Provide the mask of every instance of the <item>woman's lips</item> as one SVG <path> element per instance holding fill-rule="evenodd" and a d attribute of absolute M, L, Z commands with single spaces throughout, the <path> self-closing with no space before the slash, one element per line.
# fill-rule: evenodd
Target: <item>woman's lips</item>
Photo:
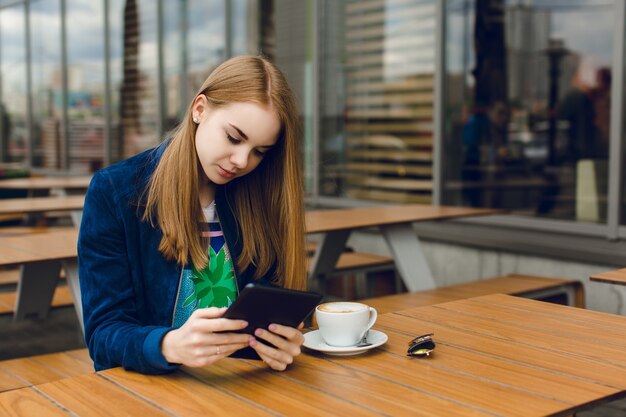
<path fill-rule="evenodd" d="M 218 173 L 222 176 L 226 178 L 231 178 L 235 176 L 235 175 L 233 172 L 225 170 L 220 166 L 218 166 Z"/>

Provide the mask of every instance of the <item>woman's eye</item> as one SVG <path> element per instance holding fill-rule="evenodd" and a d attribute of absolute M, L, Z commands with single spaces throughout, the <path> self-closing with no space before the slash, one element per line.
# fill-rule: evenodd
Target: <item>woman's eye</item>
<path fill-rule="evenodd" d="M 254 151 L 255 155 L 259 156 L 260 157 L 264 157 L 266 155 L 267 151 L 263 151 L 256 149 Z"/>
<path fill-rule="evenodd" d="M 227 133 L 226 134 L 226 135 L 229 141 L 234 144 L 238 144 L 240 141 L 240 140 L 234 137 Z"/>

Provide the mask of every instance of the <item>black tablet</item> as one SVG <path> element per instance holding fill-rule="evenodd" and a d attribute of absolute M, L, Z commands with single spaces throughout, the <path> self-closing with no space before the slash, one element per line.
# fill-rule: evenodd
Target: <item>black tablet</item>
<path fill-rule="evenodd" d="M 270 324 L 274 323 L 295 328 L 309 316 L 322 299 L 322 295 L 314 292 L 290 290 L 278 287 L 273 287 L 251 283 L 245 286 L 237 298 L 224 314 L 224 318 L 246 320 L 249 326 L 237 332 L 253 335 L 257 328 L 267 329 Z M 233 353 L 231 357 L 254 359 L 260 359 L 257 353 L 249 347 Z M 258 340 L 263 343 L 268 343 L 258 338 Z"/>

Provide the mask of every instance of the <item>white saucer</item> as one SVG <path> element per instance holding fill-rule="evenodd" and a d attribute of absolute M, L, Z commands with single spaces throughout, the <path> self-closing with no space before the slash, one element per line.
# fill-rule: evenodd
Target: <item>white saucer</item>
<path fill-rule="evenodd" d="M 370 330 L 368 334 L 367 341 L 372 345 L 363 347 L 350 346 L 346 347 L 338 347 L 327 345 L 322 338 L 318 329 L 305 334 L 304 336 L 305 340 L 303 346 L 316 351 L 323 352 L 330 355 L 341 356 L 354 355 L 362 353 L 380 346 L 387 342 L 388 336 L 383 332 L 375 330 Z"/>

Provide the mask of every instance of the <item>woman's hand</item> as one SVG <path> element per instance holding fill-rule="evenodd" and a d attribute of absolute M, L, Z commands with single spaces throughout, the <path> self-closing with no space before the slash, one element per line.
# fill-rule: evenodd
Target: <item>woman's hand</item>
<path fill-rule="evenodd" d="M 282 371 L 286 369 L 288 365 L 292 363 L 294 358 L 301 353 L 301 346 L 304 341 L 304 337 L 300 331 L 303 326 L 302 322 L 297 329 L 275 324 L 269 325 L 269 331 L 264 329 L 255 329 L 255 336 L 268 342 L 275 346 L 275 348 L 266 345 L 256 340 L 251 340 L 250 345 L 259 355 L 268 366 L 275 370 Z"/>
<path fill-rule="evenodd" d="M 227 309 L 211 307 L 195 310 L 183 326 L 167 333 L 163 339 L 161 346 L 161 350 L 166 360 L 170 363 L 175 363 L 193 367 L 200 367 L 209 365 L 229 355 L 238 350 L 248 346 L 254 338 L 246 334 L 233 333 L 230 331 L 241 330 L 247 326 L 247 322 L 240 320 L 235 320 L 220 318 Z"/>

